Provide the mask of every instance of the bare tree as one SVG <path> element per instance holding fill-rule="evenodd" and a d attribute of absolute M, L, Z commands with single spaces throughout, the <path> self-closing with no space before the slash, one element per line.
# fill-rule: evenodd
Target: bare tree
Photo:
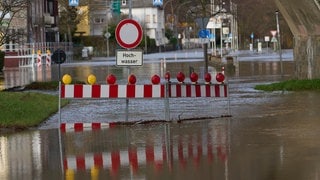
<path fill-rule="evenodd" d="M 16 41 L 20 35 L 21 37 L 25 32 L 20 30 L 22 30 L 26 28 L 27 20 L 26 22 L 27 16 L 27 9 L 29 5 L 29 0 L 4 0 L 0 1 L 0 44 L 1 46 L 6 43 L 12 41 Z"/>

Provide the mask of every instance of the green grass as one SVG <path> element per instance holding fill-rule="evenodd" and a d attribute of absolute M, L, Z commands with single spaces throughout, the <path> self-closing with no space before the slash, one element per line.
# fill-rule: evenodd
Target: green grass
<path fill-rule="evenodd" d="M 25 128 L 34 127 L 38 125 L 44 121 L 49 117 L 58 111 L 58 106 L 59 100 L 57 95 L 52 95 L 39 92 L 19 91 L 20 92 L 4 91 L 0 91 L 0 128 L 27 129 Z M 26 87 L 26 89 L 47 90 L 58 90 L 58 82 L 49 82 L 47 83 L 32 83 Z M 68 101 L 63 99 L 61 102 L 62 106 L 67 105 Z"/>
<path fill-rule="evenodd" d="M 316 90 L 320 90 L 320 79 L 315 79 L 311 80 L 290 80 L 276 83 L 261 85 L 256 85 L 255 88 L 256 90 L 273 91 L 301 91 Z"/>
<path fill-rule="evenodd" d="M 58 90 L 59 82 L 57 81 L 51 81 L 49 82 L 33 82 L 28 85 L 25 87 L 26 89 L 41 90 Z"/>

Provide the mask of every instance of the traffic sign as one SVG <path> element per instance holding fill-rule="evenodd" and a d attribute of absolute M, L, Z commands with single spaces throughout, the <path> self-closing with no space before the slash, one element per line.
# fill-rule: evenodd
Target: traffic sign
<path fill-rule="evenodd" d="M 111 8 L 113 12 L 113 13 L 120 14 L 121 4 L 120 0 L 112 0 L 112 8 Z"/>
<path fill-rule="evenodd" d="M 252 32 L 250 36 L 251 39 L 255 38 L 254 37 L 254 33 Z"/>
<path fill-rule="evenodd" d="M 52 58 L 52 59 L 55 63 L 60 64 L 64 63 L 66 59 L 66 54 L 63 50 L 59 49 L 55 51 L 54 52 L 51 58 Z"/>
<path fill-rule="evenodd" d="M 143 33 L 143 32 L 142 28 L 138 22 L 132 19 L 125 19 L 121 21 L 120 21 L 116 28 L 115 33 L 116 39 L 119 45 L 124 48 L 129 49 L 131 49 L 137 47 L 140 43 L 142 39 Z"/>
<path fill-rule="evenodd" d="M 153 0 L 153 6 L 162 6 L 163 4 L 163 0 Z"/>
<path fill-rule="evenodd" d="M 79 0 L 69 0 L 69 6 L 79 6 Z"/>
<path fill-rule="evenodd" d="M 271 42 L 275 43 L 276 41 L 277 43 L 277 38 L 276 37 L 272 37 Z"/>
<path fill-rule="evenodd" d="M 276 30 L 271 30 L 270 32 L 274 38 L 276 36 L 277 32 Z"/>
<path fill-rule="evenodd" d="M 208 38 L 210 33 L 209 30 L 203 29 L 198 32 L 198 36 L 201 38 Z"/>
<path fill-rule="evenodd" d="M 116 53 L 116 65 L 119 66 L 142 66 L 143 64 L 143 54 L 142 50 L 129 50 L 131 51 L 125 50 L 117 50 Z"/>

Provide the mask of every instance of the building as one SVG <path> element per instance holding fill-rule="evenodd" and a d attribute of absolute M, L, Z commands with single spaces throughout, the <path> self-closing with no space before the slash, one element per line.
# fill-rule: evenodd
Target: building
<path fill-rule="evenodd" d="M 143 27 L 145 35 L 152 39 L 155 39 L 157 45 L 162 45 L 166 42 L 165 35 L 165 30 L 164 13 L 163 9 L 158 6 L 154 6 L 152 0 L 132 0 L 131 8 L 128 0 L 111 0 L 107 1 L 99 0 L 93 0 L 91 4 L 89 4 L 88 23 L 90 34 L 88 35 L 95 36 L 100 36 L 104 35 L 105 31 L 112 20 L 120 17 L 121 16 L 129 16 L 130 9 L 131 11 L 132 19 L 136 20 Z M 113 4 L 117 1 L 120 5 L 120 14 L 114 13 Z M 86 29 L 82 27 L 81 29 Z"/>
<path fill-rule="evenodd" d="M 30 43 L 37 42 L 57 42 L 59 39 L 58 26 L 57 28 L 58 20 L 58 0 L 30 0 L 30 5 L 28 8 L 27 31 L 28 42 Z"/>
<path fill-rule="evenodd" d="M 163 45 L 167 43 L 167 39 L 165 37 L 165 21 L 164 10 L 160 7 L 162 6 L 155 6 L 152 0 L 132 0 L 132 8 L 131 12 L 132 14 L 132 18 L 138 21 L 142 26 L 147 36 L 151 39 L 155 39 L 157 47 Z M 121 13 L 125 14 L 129 14 L 129 5 L 127 1 L 126 0 L 122 0 Z"/>

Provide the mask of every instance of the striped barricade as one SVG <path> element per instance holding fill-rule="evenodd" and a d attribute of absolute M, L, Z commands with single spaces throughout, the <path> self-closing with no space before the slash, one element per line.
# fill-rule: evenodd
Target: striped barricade
<path fill-rule="evenodd" d="M 61 85 L 61 98 L 165 98 L 165 89 L 166 89 L 164 84 L 158 85 L 146 84 L 148 85 L 91 85 L 76 84 L 72 85 Z M 172 84 L 168 84 L 168 98 L 191 97 L 228 97 L 228 88 L 226 84 Z"/>
<path fill-rule="evenodd" d="M 168 98 L 196 98 L 201 97 L 224 98 L 228 97 L 228 84 L 191 84 L 177 83 L 178 84 L 169 83 L 167 84 L 149 84 L 141 85 L 131 84 L 127 85 L 107 84 L 103 85 L 95 84 L 91 85 L 81 84 L 66 84 L 60 85 L 60 98 L 67 99 L 109 99 L 122 98 L 126 99 L 145 98 L 152 98 L 165 99 L 165 120 L 169 122 L 170 114 L 169 103 Z M 127 105 L 126 106 L 126 122 L 128 119 L 128 101 L 126 101 Z M 229 112 L 229 100 L 228 102 L 228 114 Z M 59 104 L 59 113 L 61 113 L 60 108 Z M 77 129 L 77 127 L 73 127 L 72 129 Z M 61 119 L 59 119 L 60 125 L 61 123 Z M 63 129 L 66 127 L 59 127 Z"/>

